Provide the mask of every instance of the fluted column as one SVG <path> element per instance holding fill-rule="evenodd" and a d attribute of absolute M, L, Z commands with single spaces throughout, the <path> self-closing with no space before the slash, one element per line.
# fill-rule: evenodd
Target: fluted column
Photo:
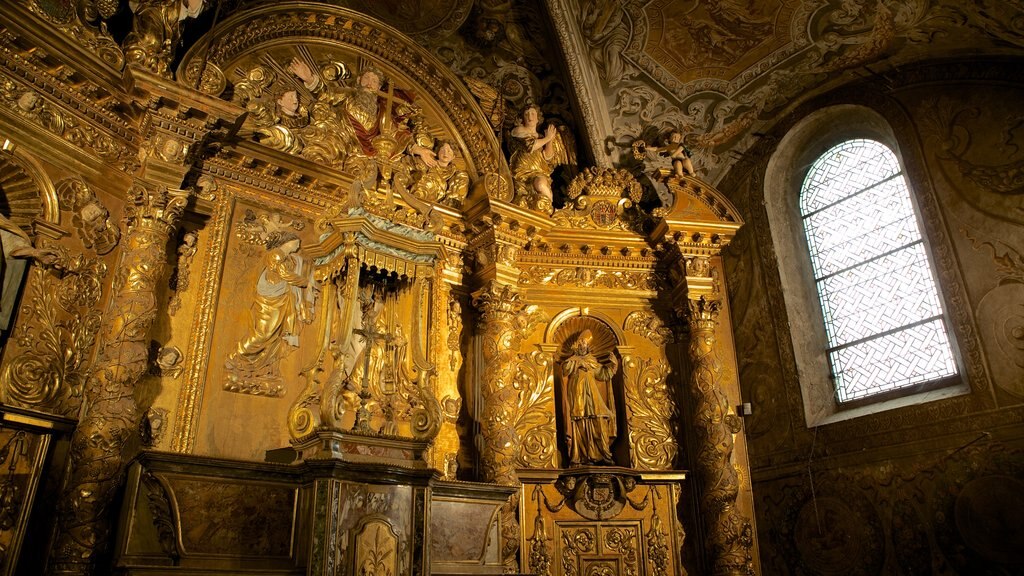
<path fill-rule="evenodd" d="M 131 191 L 131 203 L 126 210 L 126 234 L 114 277 L 112 293 L 100 331 L 99 355 L 84 389 L 84 412 L 71 440 L 71 478 L 60 504 L 59 532 L 50 566 L 50 574 L 96 574 L 107 570 L 95 564 L 109 551 L 115 497 L 124 479 L 125 466 L 139 429 L 141 416 L 134 398 L 137 383 L 147 370 L 150 331 L 157 313 L 155 292 L 166 268 L 166 246 L 186 205 L 187 192 L 152 187 L 138 181 Z"/>
<path fill-rule="evenodd" d="M 692 426 L 695 433 L 695 467 L 706 546 L 712 576 L 746 576 L 754 574 L 752 556 L 753 536 L 751 524 L 736 507 L 739 490 L 739 477 L 733 460 L 734 440 L 733 435 L 741 430 L 740 418 L 731 412 L 728 399 L 722 388 L 722 372 L 718 356 L 716 333 L 721 302 L 702 297 L 688 300 L 690 337 L 689 356 L 692 370 L 689 389 L 692 399 Z"/>

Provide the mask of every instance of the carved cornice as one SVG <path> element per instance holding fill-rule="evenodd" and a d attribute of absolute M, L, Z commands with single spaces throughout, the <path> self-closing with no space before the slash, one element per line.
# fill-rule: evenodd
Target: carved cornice
<path fill-rule="evenodd" d="M 74 146 L 106 163 L 113 165 L 123 172 L 132 172 L 138 164 L 132 137 L 121 138 L 96 126 L 88 120 L 84 120 L 61 105 L 55 104 L 47 97 L 42 96 L 39 88 L 16 79 L 6 70 L 0 73 L 0 99 L 7 114 L 15 114 L 41 128 L 46 132 Z"/>
<path fill-rule="evenodd" d="M 79 72 L 62 65 L 53 66 L 48 69 L 43 68 L 35 58 L 45 57 L 47 53 L 36 50 L 22 51 L 16 46 L 17 38 L 9 29 L 3 28 L 0 32 L 0 68 L 6 69 L 11 75 L 32 88 L 36 92 L 48 95 L 70 113 L 87 119 L 99 129 L 109 133 L 111 137 L 123 140 L 128 144 L 132 143 L 133 132 L 129 122 L 95 103 L 103 94 L 86 94 L 81 91 L 81 82 L 78 89 L 67 82 L 75 79 Z M 116 83 L 112 80 L 109 93 L 116 94 L 120 91 Z M 53 72 L 60 73 L 60 79 Z"/>

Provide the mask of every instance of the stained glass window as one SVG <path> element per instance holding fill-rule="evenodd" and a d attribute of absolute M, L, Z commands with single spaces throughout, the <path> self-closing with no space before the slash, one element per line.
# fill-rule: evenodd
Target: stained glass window
<path fill-rule="evenodd" d="M 829 149 L 812 166 L 801 188 L 800 207 L 825 324 L 829 356 L 838 402 L 847 402 L 952 376 L 958 374 L 942 306 L 905 177 L 893 150 L 873 140 L 849 140 Z"/>

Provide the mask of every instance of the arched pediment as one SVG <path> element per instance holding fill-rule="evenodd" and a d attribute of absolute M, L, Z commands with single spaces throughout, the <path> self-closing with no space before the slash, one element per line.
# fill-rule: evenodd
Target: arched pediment
<path fill-rule="evenodd" d="M 509 174 L 499 143 L 479 106 L 459 78 L 425 49 L 395 29 L 372 18 L 343 8 L 311 3 L 289 2 L 236 13 L 220 23 L 191 49 L 182 60 L 177 76 L 182 83 L 195 87 L 197 75 L 202 74 L 201 91 L 232 99 L 238 85 L 254 67 L 261 66 L 273 77 L 261 79 L 259 100 L 272 106 L 286 91 L 297 90 L 302 107 L 310 106 L 315 97 L 287 68 L 294 57 L 302 60 L 316 70 L 337 62 L 349 71 L 351 78 L 339 86 L 353 85 L 362 67 L 368 65 L 380 70 L 395 89 L 414 96 L 414 104 L 422 109 L 425 127 L 435 139 L 451 141 L 457 149 L 458 160 L 473 180 L 486 173 Z"/>

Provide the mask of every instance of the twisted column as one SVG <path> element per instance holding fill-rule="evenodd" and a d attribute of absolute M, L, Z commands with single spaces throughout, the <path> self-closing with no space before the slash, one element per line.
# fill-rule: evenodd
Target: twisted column
<path fill-rule="evenodd" d="M 83 414 L 71 440 L 71 478 L 60 503 L 59 531 L 48 571 L 54 575 L 83 575 L 107 572 L 110 568 L 97 565 L 108 556 L 116 496 L 125 476 L 126 463 L 131 458 L 141 418 L 134 396 L 136 385 L 147 369 L 150 330 L 157 313 L 155 290 L 166 268 L 166 246 L 187 203 L 187 193 L 179 190 L 151 189 L 138 181 L 130 192 L 131 203 L 126 208 L 126 234 L 111 288 L 112 294 L 100 331 L 99 353 L 92 372 L 84 388 Z"/>
<path fill-rule="evenodd" d="M 519 482 L 515 470 L 515 461 L 521 449 L 522 441 L 514 426 L 518 399 L 513 383 L 515 367 L 514 360 L 522 338 L 522 326 L 519 320 L 525 313 L 525 306 L 517 290 L 513 287 L 493 282 L 473 293 L 473 302 L 480 312 L 480 328 L 484 369 L 481 389 L 482 403 L 481 432 L 484 441 L 481 455 L 483 481 L 510 485 Z"/>
<path fill-rule="evenodd" d="M 706 538 L 706 549 L 711 565 L 710 575 L 719 576 L 746 576 L 754 574 L 752 556 L 753 536 L 751 524 L 736 508 L 739 486 L 738 472 L 733 462 L 734 435 L 741 430 L 739 417 L 729 411 L 729 401 L 721 386 L 721 370 L 716 349 L 716 331 L 721 303 L 701 296 L 698 300 L 688 299 L 690 336 L 689 355 L 692 371 L 690 386 L 693 428 L 696 433 L 696 477 Z"/>

